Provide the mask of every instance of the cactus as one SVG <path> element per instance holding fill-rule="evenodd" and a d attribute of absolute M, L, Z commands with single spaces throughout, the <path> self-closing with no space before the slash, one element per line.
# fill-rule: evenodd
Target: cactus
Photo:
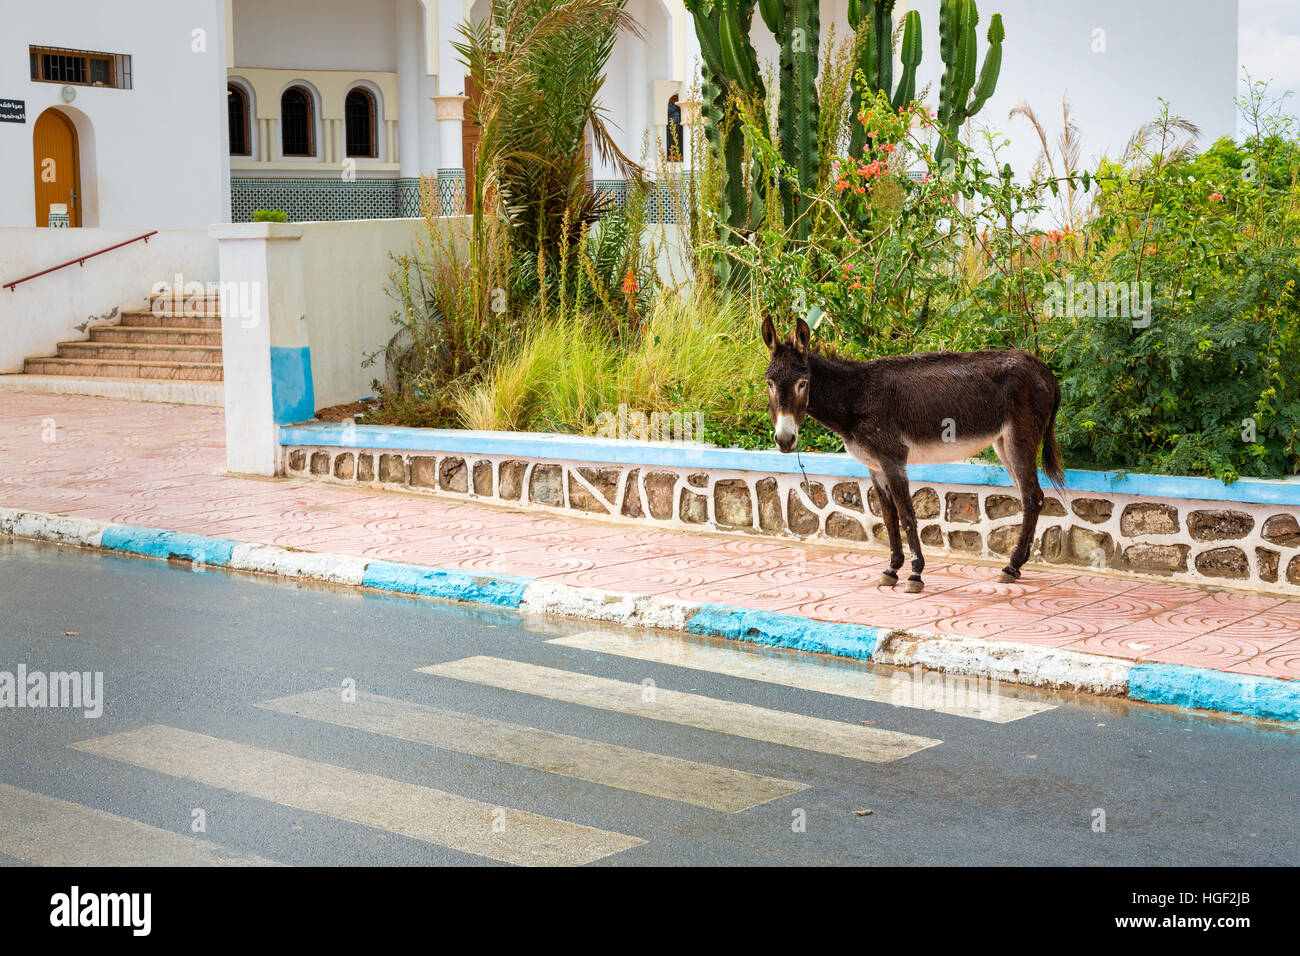
<path fill-rule="evenodd" d="M 980 110 L 995 89 L 1000 69 L 1004 31 L 1000 14 L 993 14 L 987 34 L 988 50 L 977 80 L 976 73 L 978 11 L 974 0 L 942 0 L 940 12 L 940 51 L 945 67 L 941 80 L 938 124 L 945 137 L 936 150 L 936 161 L 942 166 L 952 155 L 951 144 L 958 139 L 962 125 Z"/>
<path fill-rule="evenodd" d="M 916 74 L 922 55 L 920 14 L 913 9 L 906 14 L 900 52 L 903 69 L 897 88 L 893 90 L 892 17 L 895 0 L 873 0 L 873 8 L 867 26 L 865 41 L 859 49 L 852 82 L 850 106 L 850 156 L 860 156 L 866 144 L 866 130 L 857 119 L 869 92 L 883 92 L 890 100 L 892 108 L 897 111 L 908 105 L 916 95 Z M 851 28 L 858 33 L 865 18 L 867 0 L 849 0 L 848 17 Z"/>
<path fill-rule="evenodd" d="M 701 114 L 709 147 L 720 163 L 719 216 L 730 232 L 729 241 L 738 241 L 740 232 L 753 228 L 761 211 L 761 192 L 756 181 L 754 190 L 747 187 L 743 170 L 744 142 L 743 130 L 733 111 L 732 95 L 738 91 L 762 103 L 765 97 L 757 56 L 748 38 L 755 0 L 686 0 L 686 7 L 692 16 L 702 55 L 702 93 Z M 717 279 L 725 284 L 729 281 L 731 267 L 729 259 L 720 258 L 716 264 Z"/>
<path fill-rule="evenodd" d="M 820 31 L 818 0 L 784 0 L 780 30 L 773 31 L 780 46 L 780 94 L 778 123 L 782 159 L 796 172 L 796 182 L 792 184 L 782 179 L 781 190 L 784 218 L 793 239 L 804 240 L 810 235 L 812 223 L 807 211 L 818 185 L 819 161 L 818 141 L 819 105 L 817 89 Z"/>
<path fill-rule="evenodd" d="M 795 183 L 781 182 L 782 212 L 787 225 L 794 225 L 794 238 L 806 238 L 811 226 L 805 213 L 810 202 L 806 195 L 816 191 L 819 167 L 817 138 L 819 113 L 816 83 L 820 34 L 818 0 L 687 0 L 701 46 L 706 93 L 703 113 L 709 142 L 723 163 L 727 224 L 733 231 L 756 225 L 763 206 L 762 170 L 756 168 L 747 207 L 740 195 L 745 186 L 739 175 L 743 142 L 733 118 L 723 144 L 727 102 L 733 91 L 741 93 L 757 106 L 759 122 L 766 128 L 765 91 L 756 54 L 748 39 L 755 5 L 780 46 L 780 103 L 777 126 L 783 160 L 795 170 Z"/>

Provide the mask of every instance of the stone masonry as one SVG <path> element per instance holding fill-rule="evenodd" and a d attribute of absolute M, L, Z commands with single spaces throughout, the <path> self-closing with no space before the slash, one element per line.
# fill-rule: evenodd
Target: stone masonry
<path fill-rule="evenodd" d="M 636 524 L 799 539 L 883 552 L 887 537 L 877 496 L 867 480 L 783 474 L 523 459 L 517 457 L 301 446 L 282 449 L 282 470 L 288 476 L 332 483 L 445 495 L 552 512 L 593 515 Z M 1166 499 L 1044 489 L 1047 498 L 1030 561 L 1183 582 L 1223 585 L 1282 594 L 1300 594 L 1300 507 Z M 1012 489 L 913 482 L 912 491 L 922 542 L 929 556 L 1005 558 L 1014 546 L 1020 527 L 1020 502 Z"/>

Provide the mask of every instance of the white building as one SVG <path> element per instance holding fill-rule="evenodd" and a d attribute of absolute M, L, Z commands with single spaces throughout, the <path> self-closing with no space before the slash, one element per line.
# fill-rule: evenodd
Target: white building
<path fill-rule="evenodd" d="M 449 212 L 464 191 L 465 148 L 474 142 L 460 120 L 466 78 L 452 46 L 461 20 L 486 16 L 490 0 L 131 0 L 108 4 L 95 0 L 4 1 L 0 59 L 0 125 L 0 171 L 11 186 L 0 193 L 0 226 L 45 226 L 50 202 L 67 205 L 72 225 L 118 228 L 201 228 L 213 222 L 249 220 L 253 208 L 283 209 L 292 220 L 386 217 L 417 214 L 419 175 L 440 176 Z M 1061 95 L 1068 94 L 1083 137 L 1085 162 L 1121 148 L 1134 127 L 1156 114 L 1159 95 L 1203 128 L 1206 142 L 1235 130 L 1237 0 L 1096 0 L 1088 4 L 1023 0 L 984 0 L 981 18 L 1002 12 L 1007 35 L 999 89 L 975 121 L 1013 133 L 1012 163 L 1027 170 L 1038 148 L 1028 127 L 1007 122 L 1009 108 L 1026 100 L 1050 123 L 1058 123 Z M 698 73 L 698 42 L 681 0 L 628 0 L 628 10 L 642 25 L 646 39 L 618 38 L 603 96 L 623 152 L 647 158 L 646 145 L 662 139 L 668 96 L 688 93 Z M 936 103 L 942 63 L 938 53 L 937 0 L 921 0 L 924 56 L 918 86 Z M 846 0 L 823 0 L 822 33 L 847 37 Z M 761 59 L 775 62 L 776 45 L 756 15 L 755 40 Z M 596 167 L 592 178 L 606 188 L 615 171 Z"/>
<path fill-rule="evenodd" d="M 420 177 L 435 178 L 441 229 L 463 229 L 466 166 L 472 169 L 476 130 L 462 121 L 467 81 L 454 49 L 460 22 L 487 16 L 489 0 L 0 0 L 0 305 L 0 388 L 224 404 L 235 469 L 271 473 L 276 426 L 369 393 L 374 372 L 362 363 L 392 336 L 392 302 L 384 294 L 394 254 L 411 251 L 420 232 Z M 1134 127 L 1156 114 L 1160 95 L 1204 130 L 1203 143 L 1235 131 L 1237 0 L 1097 0 L 1085 5 L 1043 0 L 982 0 L 984 19 L 1001 10 L 1007 36 L 998 91 L 976 119 L 1015 136 L 1006 158 L 1021 172 L 1031 168 L 1039 143 L 1029 128 L 1009 125 L 1008 109 L 1026 100 L 1056 134 L 1061 96 L 1068 93 L 1083 140 L 1082 167 L 1121 149 Z M 688 101 L 698 73 L 698 41 L 682 0 L 626 0 L 644 35 L 617 38 L 601 98 L 621 150 L 654 169 L 672 94 Z M 938 102 L 938 0 L 917 0 L 925 29 L 919 89 L 930 106 Z M 200 296 L 195 314 L 158 309 L 162 289 L 186 295 L 220 281 L 220 306 Z M 822 35 L 847 36 L 846 0 L 822 0 Z M 776 45 L 756 14 L 753 31 L 760 58 L 774 64 Z M 618 196 L 627 185 L 595 160 L 593 185 Z M 250 224 L 255 209 L 282 210 L 289 224 Z M 665 222 L 657 245 L 673 246 L 676 227 Z"/>

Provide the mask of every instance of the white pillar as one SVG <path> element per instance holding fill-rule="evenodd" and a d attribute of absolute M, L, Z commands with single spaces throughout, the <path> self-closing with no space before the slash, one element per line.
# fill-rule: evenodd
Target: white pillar
<path fill-rule="evenodd" d="M 227 455 L 227 468 L 230 472 L 271 476 L 277 473 L 280 457 L 278 426 L 308 419 L 315 415 L 310 350 L 304 322 L 305 304 L 299 249 L 301 226 L 285 223 L 241 223 L 210 226 L 209 235 L 218 242 L 220 276 Z"/>
<path fill-rule="evenodd" d="M 420 126 L 420 94 L 427 68 L 423 17 L 424 11 L 419 0 L 398 0 L 397 28 L 398 136 L 399 176 L 404 177 L 417 177 L 421 171 Z"/>
<path fill-rule="evenodd" d="M 438 3 L 438 72 L 436 92 L 440 96 L 451 96 L 463 94 L 465 85 L 464 67 L 452 45 L 459 36 L 458 27 L 463 17 L 460 3 L 449 2 Z M 464 169 L 462 152 L 462 125 L 460 120 L 439 120 L 437 124 L 438 146 L 438 169 Z"/>

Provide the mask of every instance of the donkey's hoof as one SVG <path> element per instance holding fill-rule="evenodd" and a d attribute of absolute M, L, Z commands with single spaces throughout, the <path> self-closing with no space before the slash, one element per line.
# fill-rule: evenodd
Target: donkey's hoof
<path fill-rule="evenodd" d="M 998 583 L 1014 583 L 1019 579 L 1021 572 L 1008 566 L 1003 569 L 998 579 Z"/>
<path fill-rule="evenodd" d="M 895 571 L 887 570 L 881 573 L 880 586 L 893 587 L 897 585 L 898 581 L 898 576 Z"/>
<path fill-rule="evenodd" d="M 922 591 L 924 586 L 922 581 L 919 577 L 913 576 L 906 581 L 904 588 L 905 593 L 918 593 Z"/>

